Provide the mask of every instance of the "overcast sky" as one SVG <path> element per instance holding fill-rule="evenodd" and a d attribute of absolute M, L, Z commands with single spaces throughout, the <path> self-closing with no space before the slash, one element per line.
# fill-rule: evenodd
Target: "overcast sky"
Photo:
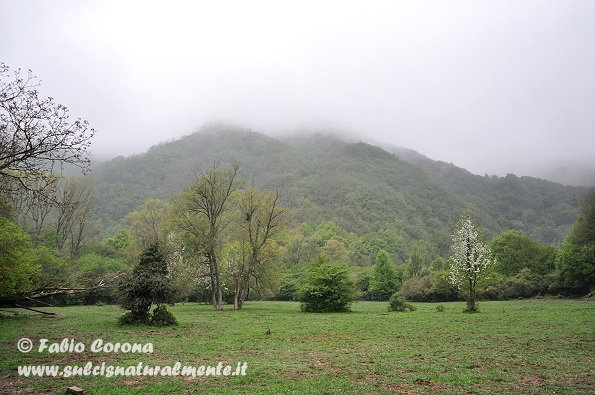
<path fill-rule="evenodd" d="M 539 175 L 540 168 L 563 164 L 595 165 L 595 0 L 396 1 L 164 1 L 64 1 L 0 0 L 0 61 L 14 68 L 31 69 L 42 81 L 42 93 L 69 107 L 72 116 L 86 118 L 97 131 L 92 151 L 100 156 L 138 153 L 155 144 L 199 130 L 203 124 L 214 121 L 227 121 L 268 134 L 322 128 L 344 130 L 367 138 L 417 150 L 430 158 L 450 162 L 479 174 Z"/>

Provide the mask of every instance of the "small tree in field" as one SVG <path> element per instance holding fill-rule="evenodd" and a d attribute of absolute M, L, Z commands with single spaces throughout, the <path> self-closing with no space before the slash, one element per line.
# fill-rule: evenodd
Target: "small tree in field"
<path fill-rule="evenodd" d="M 477 312 L 476 297 L 476 290 L 478 282 L 482 275 L 493 262 L 489 248 L 485 246 L 479 233 L 470 218 L 469 214 L 464 213 L 460 221 L 456 233 L 452 236 L 453 242 L 451 247 L 452 251 L 451 259 L 450 282 L 457 287 L 464 297 L 467 303 L 467 307 L 465 312 Z"/>
<path fill-rule="evenodd" d="M 170 302 L 173 295 L 173 287 L 168 274 L 167 265 L 158 247 L 155 245 L 148 248 L 141 254 L 139 263 L 130 275 L 122 280 L 120 284 L 121 306 L 131 311 L 120 318 L 120 324 L 149 324 L 160 326 L 176 324 L 175 318 L 166 310 L 165 303 Z M 153 304 L 158 305 L 151 314 L 151 308 Z"/>
<path fill-rule="evenodd" d="M 395 266 L 391 260 L 389 255 L 385 250 L 380 250 L 377 255 L 373 271 L 373 275 L 370 280 L 369 291 L 373 298 L 379 300 L 387 300 L 399 289 L 400 285 L 396 271 Z"/>
<path fill-rule="evenodd" d="M 301 301 L 301 310 L 305 312 L 338 312 L 349 311 L 351 304 L 358 296 L 353 283 L 349 276 L 348 270 L 346 266 L 340 263 L 328 262 L 324 256 L 321 256 L 311 263 L 308 275 L 303 286 L 298 292 L 298 300 Z"/>

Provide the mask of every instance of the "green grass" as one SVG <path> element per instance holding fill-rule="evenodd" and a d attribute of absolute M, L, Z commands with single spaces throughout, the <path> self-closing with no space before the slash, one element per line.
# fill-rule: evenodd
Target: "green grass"
<path fill-rule="evenodd" d="M 354 304 L 352 313 L 334 314 L 301 313 L 298 304 L 290 302 L 249 302 L 242 311 L 211 312 L 209 305 L 181 304 L 170 308 L 180 323 L 176 328 L 120 327 L 115 323 L 123 311 L 114 306 L 47 308 L 60 314 L 52 317 L 4 315 L 0 323 L 0 394 L 63 394 L 66 387 L 75 385 L 84 389 L 86 394 L 459 394 L 595 394 L 595 301 L 543 299 L 480 303 L 480 314 L 463 314 L 464 303 L 442 303 L 446 311 L 438 312 L 435 304 L 417 303 L 415 312 L 387 312 L 387 303 L 361 302 Z M 115 365 L 173 365 L 178 361 L 185 365 L 205 365 L 249 363 L 245 376 L 221 377 L 106 377 L 102 376 L 25 378 L 18 375 L 17 366 L 26 364 L 81 365 L 87 363 Z M 30 338 L 37 347 L 41 338 L 56 341 L 68 338 L 85 344 L 87 351 L 79 353 L 18 352 L 16 343 L 22 337 Z M 91 342 L 100 338 L 107 342 L 153 343 L 154 354 L 90 353 Z"/>

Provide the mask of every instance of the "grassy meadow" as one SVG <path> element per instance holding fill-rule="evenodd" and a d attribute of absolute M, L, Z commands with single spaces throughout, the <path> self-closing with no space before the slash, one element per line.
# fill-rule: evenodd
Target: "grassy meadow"
<path fill-rule="evenodd" d="M 317 314 L 300 312 L 299 304 L 291 302 L 249 302 L 242 311 L 227 310 L 213 314 L 210 306 L 188 303 L 169 307 L 180 323 L 177 327 L 118 327 L 117 318 L 124 313 L 116 306 L 100 306 L 47 308 L 59 314 L 49 317 L 36 316 L 21 310 L 3 310 L 0 320 L 0 394 L 63 394 L 68 386 L 79 386 L 88 394 L 462 394 L 595 394 L 595 300 L 532 299 L 480 303 L 480 314 L 463 314 L 464 303 L 443 303 L 444 312 L 437 311 L 438 304 L 418 303 L 414 312 L 387 312 L 387 303 L 361 302 L 354 304 L 351 313 Z M 18 365 L 84 365 L 89 362 L 98 365 L 136 366 L 141 362 L 146 365 L 216 365 L 220 362 L 236 367 L 238 362 L 247 362 L 246 375 L 197 377 L 100 376 L 60 377 L 20 377 L 17 370 Z M 91 352 L 90 348 L 96 338 L 112 343 L 152 343 L 154 350 L 152 354 Z M 85 344 L 85 351 L 78 353 L 59 353 L 39 352 L 40 339 L 48 339 L 49 343 L 60 342 L 65 338 Z M 34 349 L 28 353 L 18 352 L 17 341 L 25 336 L 33 341 Z"/>

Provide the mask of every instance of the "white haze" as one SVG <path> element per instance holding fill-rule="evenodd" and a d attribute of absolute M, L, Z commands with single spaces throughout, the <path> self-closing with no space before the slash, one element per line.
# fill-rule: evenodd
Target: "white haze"
<path fill-rule="evenodd" d="M 96 156 L 112 156 L 142 152 L 152 145 L 196 131 L 207 122 L 224 121 L 272 135 L 306 129 L 339 129 L 361 138 L 411 148 L 431 158 L 450 162 L 476 173 L 544 176 L 553 169 L 566 167 L 562 181 L 573 182 L 579 167 L 595 174 L 595 2 L 591 0 L 393 1 L 36 1 L 0 0 L 0 60 L 13 68 L 31 69 L 42 81 L 42 92 L 68 106 L 73 116 L 85 118 L 98 130 L 93 146 Z"/>

